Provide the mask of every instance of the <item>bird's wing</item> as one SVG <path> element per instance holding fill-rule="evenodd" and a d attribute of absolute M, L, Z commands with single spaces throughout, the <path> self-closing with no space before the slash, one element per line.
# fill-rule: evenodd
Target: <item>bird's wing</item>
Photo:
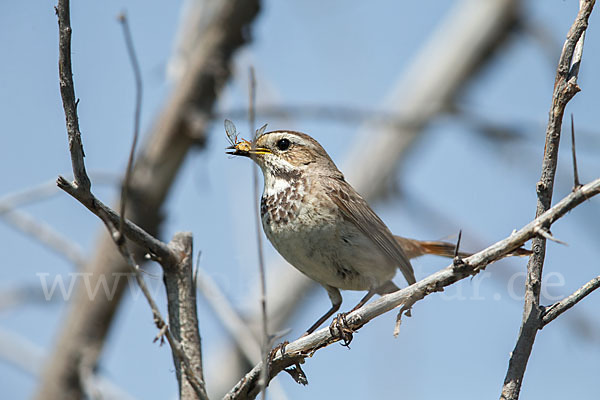
<path fill-rule="evenodd" d="M 346 219 L 352 222 L 386 254 L 392 259 L 396 261 L 400 269 L 408 283 L 412 284 L 416 282 L 412 265 L 402 249 L 388 228 L 376 214 L 362 197 L 343 179 L 336 179 L 331 185 L 327 185 L 327 193 L 335 204 L 337 204 Z"/>

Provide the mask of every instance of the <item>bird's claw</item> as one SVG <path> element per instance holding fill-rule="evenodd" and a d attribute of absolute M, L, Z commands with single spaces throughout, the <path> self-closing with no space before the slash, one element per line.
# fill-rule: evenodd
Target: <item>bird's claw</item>
<path fill-rule="evenodd" d="M 346 318 L 347 313 L 340 313 L 333 319 L 331 324 L 329 328 L 331 336 L 340 340 L 343 341 L 342 346 L 348 347 L 351 342 L 353 338 L 353 330 L 348 326 Z"/>

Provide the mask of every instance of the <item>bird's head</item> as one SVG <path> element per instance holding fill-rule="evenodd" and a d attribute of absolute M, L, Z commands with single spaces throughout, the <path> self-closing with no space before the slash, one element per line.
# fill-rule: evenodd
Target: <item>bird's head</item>
<path fill-rule="evenodd" d="M 323 148 L 315 139 L 304 133 L 280 130 L 263 133 L 255 141 L 254 145 L 247 141 L 241 141 L 229 147 L 229 154 L 248 157 L 254 160 L 261 168 L 264 174 L 273 176 L 293 174 L 302 174 L 307 170 L 313 173 L 341 174 L 329 156 Z"/>

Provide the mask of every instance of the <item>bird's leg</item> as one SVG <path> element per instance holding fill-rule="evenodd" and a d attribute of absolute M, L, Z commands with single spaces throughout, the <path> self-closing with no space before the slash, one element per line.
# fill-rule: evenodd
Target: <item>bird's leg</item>
<path fill-rule="evenodd" d="M 332 315 L 340 308 L 342 301 L 342 297 L 339 290 L 337 288 L 327 285 L 323 285 L 325 289 L 326 289 L 332 304 L 332 307 L 303 334 L 302 337 L 306 336 L 312 333 L 328 319 Z"/>
<path fill-rule="evenodd" d="M 347 325 L 346 316 L 349 313 L 339 313 L 333 320 L 330 326 L 330 333 L 334 336 L 339 338 L 345 342 L 341 345 L 348 347 L 352 339 L 352 333 L 355 331 Z M 387 281 L 382 285 L 376 288 L 371 288 L 359 302 L 350 312 L 356 311 L 364 305 L 376 294 L 382 295 L 395 292 L 400 289 L 391 281 Z"/>
<path fill-rule="evenodd" d="M 333 320 L 329 328 L 332 336 L 338 338 L 343 341 L 342 345 L 348 347 L 353 338 L 353 329 L 349 327 L 346 320 L 346 315 L 349 313 L 339 313 Z M 371 297 L 378 292 L 379 287 L 376 289 L 370 289 L 364 297 L 360 301 L 350 312 L 352 312 L 360 308 L 369 301 Z"/>
<path fill-rule="evenodd" d="M 367 293 L 360 301 L 350 312 L 356 311 L 356 310 L 360 308 L 368 302 L 377 292 L 377 290 L 376 289 L 372 289 L 367 292 Z"/>

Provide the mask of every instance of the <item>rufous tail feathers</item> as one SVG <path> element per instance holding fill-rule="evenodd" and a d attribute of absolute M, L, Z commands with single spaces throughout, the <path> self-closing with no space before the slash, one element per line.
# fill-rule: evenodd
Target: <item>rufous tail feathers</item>
<path fill-rule="evenodd" d="M 456 244 L 440 241 L 423 241 L 396 236 L 394 236 L 397 242 L 398 242 L 408 258 L 411 259 L 419 257 L 428 254 L 451 258 L 455 256 Z M 530 250 L 523 248 L 519 248 L 507 254 L 506 257 L 511 256 L 528 256 L 532 254 Z M 464 258 L 474 254 L 465 252 L 459 251 L 457 256 Z"/>

